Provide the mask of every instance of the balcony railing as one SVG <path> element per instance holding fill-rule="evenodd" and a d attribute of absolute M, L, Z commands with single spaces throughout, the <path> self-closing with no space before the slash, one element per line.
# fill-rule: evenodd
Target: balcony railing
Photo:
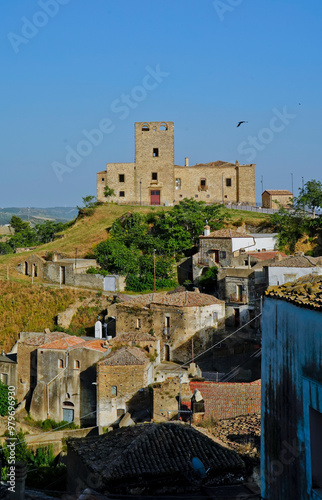
<path fill-rule="evenodd" d="M 247 303 L 247 296 L 245 295 L 241 295 L 231 294 L 229 297 L 229 299 L 230 303 L 245 304 Z"/>
<path fill-rule="evenodd" d="M 199 185 L 198 190 L 199 191 L 207 191 L 208 189 L 208 185 Z"/>

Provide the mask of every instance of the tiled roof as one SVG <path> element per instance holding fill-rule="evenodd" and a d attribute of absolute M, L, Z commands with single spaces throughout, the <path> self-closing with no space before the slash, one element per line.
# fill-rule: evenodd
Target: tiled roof
<path fill-rule="evenodd" d="M 39 346 L 43 345 L 43 344 L 52 342 L 61 339 L 65 337 L 68 337 L 68 334 L 61 332 L 51 332 L 46 334 L 44 333 L 40 333 L 37 335 L 32 335 L 28 338 L 22 340 L 23 343 L 28 345 Z"/>
<path fill-rule="evenodd" d="M 290 283 L 278 286 L 269 287 L 265 294 L 266 296 L 291 302 L 299 306 L 322 311 L 322 275 L 314 276 L 312 274 L 302 277 Z"/>
<path fill-rule="evenodd" d="M 225 472 L 234 472 L 243 470 L 244 464 L 240 457 L 234 452 L 225 448 L 195 429 L 181 424 L 170 423 L 154 424 L 148 424 L 118 429 L 100 436 L 69 440 L 68 445 L 71 450 L 76 453 L 88 469 L 98 474 L 102 481 L 102 489 L 106 488 L 110 481 L 119 482 L 140 477 L 147 478 L 157 478 L 182 475 L 186 475 L 191 466 L 191 460 L 193 456 L 198 457 L 206 466 L 211 468 L 217 474 Z"/>
<path fill-rule="evenodd" d="M 147 356 L 147 352 L 137 347 L 123 347 L 108 355 L 107 357 L 100 361 L 101 365 L 115 366 L 116 365 L 122 366 L 139 365 L 143 365 L 148 364 L 149 360 Z"/>
<path fill-rule="evenodd" d="M 107 351 L 108 353 L 108 345 L 106 345 L 106 341 L 103 339 L 94 339 L 92 340 L 83 342 L 83 344 L 76 345 L 71 348 L 77 348 L 77 347 L 81 348 L 83 347 L 84 348 L 93 350 L 106 353 Z"/>
<path fill-rule="evenodd" d="M 136 331 L 138 332 L 131 332 L 123 333 L 119 334 L 110 341 L 111 344 L 119 342 L 133 342 L 137 341 L 150 342 L 157 341 L 156 337 L 153 336 L 147 333 Z"/>
<path fill-rule="evenodd" d="M 85 344 L 84 340 L 79 337 L 73 336 L 67 336 L 65 337 L 57 340 L 41 345 L 42 350 L 43 349 L 54 349 L 65 350 L 76 345 L 83 344 Z"/>
<path fill-rule="evenodd" d="M 253 236 L 249 234 L 241 232 L 239 232 L 235 230 L 227 228 L 228 229 L 222 229 L 215 231 L 212 232 L 207 236 L 202 235 L 199 237 L 204 238 L 252 238 Z"/>
<path fill-rule="evenodd" d="M 306 256 L 289 256 L 289 257 L 276 262 L 272 263 L 270 267 L 297 267 L 301 268 L 301 267 L 305 268 L 314 267 L 318 265 L 319 259 L 316 259 L 312 257 Z"/>
<path fill-rule="evenodd" d="M 265 251 L 261 252 L 249 252 L 246 254 L 259 260 L 267 260 L 275 258 L 275 256 L 279 255 L 282 257 L 287 257 L 287 255 L 285 253 L 277 251 Z"/>
<path fill-rule="evenodd" d="M 287 195 L 291 196 L 293 195 L 290 191 L 286 190 L 267 190 L 263 191 L 271 195 Z"/>
<path fill-rule="evenodd" d="M 137 296 L 123 304 L 119 304 L 118 307 L 146 307 L 151 304 L 179 307 L 193 307 L 210 305 L 223 303 L 224 302 L 211 295 L 200 293 L 184 291 L 186 292 L 168 293 L 164 293 L 148 294 Z"/>

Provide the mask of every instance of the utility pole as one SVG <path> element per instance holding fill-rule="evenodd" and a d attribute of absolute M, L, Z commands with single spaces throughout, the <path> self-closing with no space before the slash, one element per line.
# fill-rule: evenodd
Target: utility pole
<path fill-rule="evenodd" d="M 224 174 L 222 174 L 222 204 L 224 204 Z"/>
<path fill-rule="evenodd" d="M 153 256 L 154 272 L 154 294 L 156 291 L 156 272 L 155 257 L 156 250 L 155 248 L 153 252 Z"/>
<path fill-rule="evenodd" d="M 294 194 L 293 187 L 293 173 L 291 173 L 291 190 L 292 194 Z"/>

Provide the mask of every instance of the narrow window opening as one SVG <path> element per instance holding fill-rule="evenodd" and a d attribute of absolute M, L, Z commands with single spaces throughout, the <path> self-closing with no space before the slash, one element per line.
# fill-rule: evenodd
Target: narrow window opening
<path fill-rule="evenodd" d="M 152 172 L 152 180 L 153 180 L 157 181 L 158 179 L 158 174 L 156 172 Z"/>
<path fill-rule="evenodd" d="M 175 184 L 175 188 L 176 190 L 180 190 L 181 188 L 181 178 L 176 178 Z"/>
<path fill-rule="evenodd" d="M 80 361 L 79 360 L 75 360 L 74 363 L 74 367 L 75 369 L 79 369 L 80 367 Z"/>
<path fill-rule="evenodd" d="M 123 174 L 119 174 L 119 181 L 120 183 L 124 183 L 125 181 L 125 175 Z"/>
<path fill-rule="evenodd" d="M 117 386 L 112 386 L 111 389 L 111 396 L 117 396 Z"/>
<path fill-rule="evenodd" d="M 159 155 L 159 148 L 153 148 L 153 157 L 158 157 Z"/>
<path fill-rule="evenodd" d="M 149 125 L 146 123 L 145 122 L 142 126 L 142 131 L 149 131 Z"/>
<path fill-rule="evenodd" d="M 125 197 L 125 191 L 120 191 L 119 194 L 120 197 Z"/>
<path fill-rule="evenodd" d="M 141 319 L 139 318 L 137 318 L 136 324 L 136 328 L 140 329 L 141 327 Z"/>
<path fill-rule="evenodd" d="M 229 187 L 232 185 L 231 178 L 226 178 L 226 186 Z"/>
<path fill-rule="evenodd" d="M 60 368 L 64 368 L 64 360 L 63 359 L 59 359 L 58 362 L 58 367 Z"/>

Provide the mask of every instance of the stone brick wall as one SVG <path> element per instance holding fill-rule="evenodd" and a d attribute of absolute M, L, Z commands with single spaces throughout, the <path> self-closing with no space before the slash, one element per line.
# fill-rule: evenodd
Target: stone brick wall
<path fill-rule="evenodd" d="M 185 362 L 191 358 L 191 338 L 195 337 L 195 354 L 200 353 L 212 338 L 211 331 L 224 322 L 225 314 L 225 304 L 223 303 L 204 306 L 188 307 L 179 307 L 152 304 L 149 310 L 140 308 L 127 308 L 122 305 L 117 307 L 117 333 L 120 333 L 137 330 L 137 321 L 141 320 L 141 331 L 154 334 L 157 338 L 161 340 L 161 348 L 167 343 L 170 347 L 170 360 Z M 169 330 L 166 327 L 166 317 L 168 317 L 170 322 Z"/>
<path fill-rule="evenodd" d="M 150 190 L 160 190 L 160 205 L 167 203 L 172 205 L 174 201 L 174 122 L 166 122 L 167 130 L 161 130 L 160 128 L 163 122 L 148 122 L 149 131 L 142 130 L 143 122 L 135 123 L 135 154 L 136 176 L 135 180 L 136 192 L 136 200 L 140 199 L 140 180 L 141 182 L 141 193 L 142 203 L 146 204 L 150 204 Z M 152 180 L 152 173 L 157 173 L 157 180 Z M 154 148 L 158 149 L 158 156 L 153 155 Z"/>
<path fill-rule="evenodd" d="M 261 380 L 249 383 L 226 383 L 204 382 L 190 382 L 190 388 L 193 394 L 196 388 L 200 391 L 205 403 L 205 418 L 213 417 L 216 419 L 223 419 L 235 417 L 241 415 L 260 413 L 261 409 Z"/>
<path fill-rule="evenodd" d="M 292 200 L 292 195 L 288 194 L 289 195 L 272 195 L 266 192 L 265 191 L 262 195 L 262 206 L 265 208 L 279 209 L 279 204 L 280 204 L 285 207 L 287 207 L 290 201 L 291 198 Z"/>
<path fill-rule="evenodd" d="M 17 397 L 18 403 L 27 397 L 27 400 L 29 400 L 30 391 L 36 385 L 37 365 L 37 346 L 28 345 L 23 342 L 18 342 L 17 345 Z"/>
<path fill-rule="evenodd" d="M 152 364 L 150 363 L 143 365 L 132 366 L 105 365 L 98 362 L 97 369 L 97 400 L 98 418 L 97 425 L 102 426 L 107 426 L 113 423 L 118 417 L 118 410 L 124 410 L 124 414 L 127 411 L 129 402 L 139 390 L 145 387 L 152 382 L 151 378 L 153 370 Z M 112 396 L 112 387 L 116 386 L 116 395 Z"/>
<path fill-rule="evenodd" d="M 178 413 L 178 399 L 180 387 L 179 376 L 168 379 L 162 383 L 153 384 L 153 419 L 158 422 L 170 420 L 173 417 Z M 181 383 L 181 400 L 183 404 L 186 402 L 190 402 L 192 395 L 190 388 L 189 383 Z"/>
<path fill-rule="evenodd" d="M 113 163 L 107 164 L 107 174 L 101 172 L 97 174 L 97 201 L 106 201 L 103 192 L 106 184 L 115 190 L 116 196 L 111 200 L 121 203 L 141 203 L 145 205 L 150 205 L 150 190 L 160 190 L 160 205 L 168 204 L 172 205 L 178 203 L 183 199 L 192 197 L 200 201 L 210 203 L 226 201 L 234 203 L 241 202 L 255 204 L 255 165 L 243 165 L 226 163 L 221 166 L 194 166 L 190 167 L 178 166 L 174 164 L 174 122 L 136 122 L 135 127 L 135 163 Z M 125 174 L 125 183 L 119 183 L 119 174 Z M 201 187 L 200 179 L 205 179 L 205 188 Z M 120 190 L 125 191 L 125 197 L 119 197 Z M 152 180 L 152 173 L 157 174 L 157 178 Z M 166 125 L 166 130 L 161 130 L 162 124 Z M 180 179 L 180 186 L 176 183 L 176 179 Z M 158 151 L 158 155 L 154 155 L 154 149 Z M 149 130 L 142 129 L 145 124 Z"/>

